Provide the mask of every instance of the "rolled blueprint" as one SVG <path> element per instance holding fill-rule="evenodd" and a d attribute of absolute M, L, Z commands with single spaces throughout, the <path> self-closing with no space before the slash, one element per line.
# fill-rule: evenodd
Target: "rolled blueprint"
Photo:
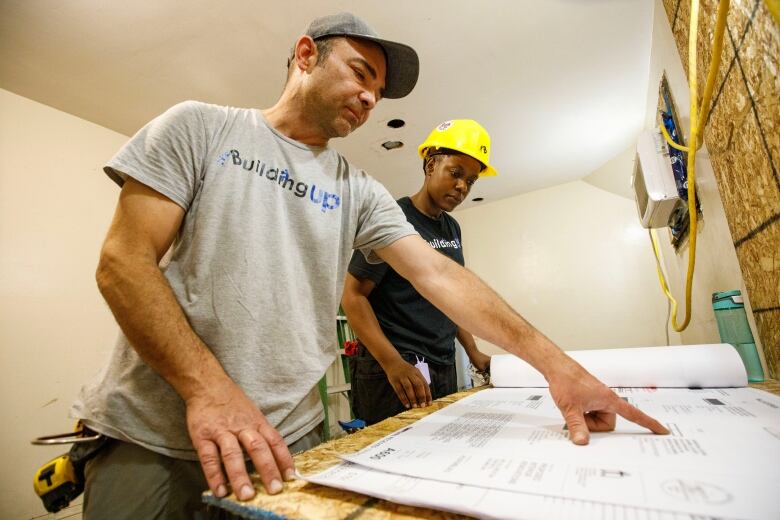
<path fill-rule="evenodd" d="M 747 386 L 747 374 L 741 359 L 735 348 L 729 344 L 696 345 L 607 349 L 568 351 L 568 355 L 609 387 L 634 387 L 681 388 L 742 387 Z M 540 372 L 524 361 L 513 355 L 493 355 L 491 361 L 491 381 L 494 387 L 547 387 L 548 383 Z"/>

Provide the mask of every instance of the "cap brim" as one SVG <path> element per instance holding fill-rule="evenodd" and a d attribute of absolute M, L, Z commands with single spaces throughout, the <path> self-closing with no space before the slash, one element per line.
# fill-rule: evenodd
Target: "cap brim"
<path fill-rule="evenodd" d="M 419 72 L 419 59 L 415 50 L 407 45 L 366 35 L 354 34 L 344 34 L 344 36 L 362 39 L 374 42 L 382 48 L 386 56 L 387 68 L 383 98 L 396 99 L 404 97 L 410 93 L 417 83 Z"/>
<path fill-rule="evenodd" d="M 373 39 L 384 49 L 387 59 L 387 69 L 386 82 L 383 97 L 391 99 L 396 99 L 404 97 L 410 93 L 414 88 L 417 82 L 419 74 L 419 59 L 416 51 L 407 45 L 378 39 Z"/>

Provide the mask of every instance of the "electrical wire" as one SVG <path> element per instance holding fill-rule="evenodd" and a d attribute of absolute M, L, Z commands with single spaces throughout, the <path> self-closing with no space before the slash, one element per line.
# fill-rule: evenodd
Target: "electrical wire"
<path fill-rule="evenodd" d="M 657 236 L 654 229 L 649 229 L 648 231 L 651 241 L 655 257 L 657 273 L 661 287 L 668 300 L 671 305 L 671 309 L 670 313 L 672 316 L 676 316 L 678 304 L 668 287 L 660 258 L 660 248 L 658 242 Z M 668 323 L 667 325 L 667 331 L 668 329 Z"/>
<path fill-rule="evenodd" d="M 670 321 L 671 303 L 667 298 L 667 310 L 665 326 L 665 330 L 666 346 L 670 346 L 671 345 L 670 340 L 669 325 Z"/>
<path fill-rule="evenodd" d="M 690 12 L 688 67 L 690 106 L 690 143 L 687 147 L 673 141 L 665 128 L 664 124 L 660 125 L 662 135 L 668 144 L 674 148 L 687 153 L 687 190 L 689 222 L 689 249 L 685 293 L 685 316 L 681 325 L 677 322 L 677 302 L 670 292 L 660 265 L 659 249 L 656 234 L 650 233 L 656 260 L 659 279 L 664 292 L 671 303 L 672 326 L 676 332 L 682 332 L 690 324 L 693 275 L 695 268 L 697 232 L 698 224 L 695 185 L 695 160 L 696 152 L 702 143 L 703 130 L 710 112 L 709 106 L 714 85 L 720 65 L 723 37 L 730 0 L 721 0 L 718 7 L 716 27 L 713 39 L 713 50 L 702 100 L 701 108 L 698 103 L 697 66 L 697 36 L 699 9 L 699 0 L 692 0 Z"/>
<path fill-rule="evenodd" d="M 669 327 L 670 317 L 672 314 L 676 315 L 677 306 L 677 302 L 671 293 L 667 285 L 660 256 L 660 248 L 658 242 L 657 236 L 654 229 L 650 228 L 648 232 L 652 245 L 655 257 L 658 277 L 662 288 L 667 298 L 667 310 L 665 327 L 666 341 L 666 345 L 670 346 Z"/>
<path fill-rule="evenodd" d="M 689 147 L 681 145 L 672 140 L 671 136 L 669 135 L 667 130 L 662 122 L 660 128 L 661 132 L 664 138 L 671 147 L 686 153 L 689 152 Z"/>

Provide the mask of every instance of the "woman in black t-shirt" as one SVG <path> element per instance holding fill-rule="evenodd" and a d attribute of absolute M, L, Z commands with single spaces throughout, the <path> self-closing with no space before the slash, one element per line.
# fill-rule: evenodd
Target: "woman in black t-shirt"
<path fill-rule="evenodd" d="M 358 353 L 350 359 L 352 408 L 355 416 L 372 424 L 399 413 L 406 408 L 428 406 L 432 400 L 457 391 L 457 375 L 455 365 L 455 337 L 459 340 L 476 369 L 485 373 L 489 368 L 490 358 L 478 350 L 472 335 L 454 323 L 418 293 L 412 285 L 386 264 L 371 264 L 357 251 L 350 262 L 342 303 L 350 324 L 359 338 Z M 423 159 L 424 182 L 417 194 L 397 200 L 408 220 L 430 245 L 459 264 L 464 265 L 460 228 L 456 220 L 449 215 L 468 195 L 474 183 L 482 176 L 497 175 L 489 162 L 490 138 L 486 131 L 474 120 L 453 120 L 440 124 L 417 150 Z"/>

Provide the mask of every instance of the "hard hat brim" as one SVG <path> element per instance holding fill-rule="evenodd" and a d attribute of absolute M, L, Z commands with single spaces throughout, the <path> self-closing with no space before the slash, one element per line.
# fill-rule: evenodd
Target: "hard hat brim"
<path fill-rule="evenodd" d="M 463 154 L 473 158 L 485 166 L 483 170 L 479 173 L 479 177 L 488 177 L 497 176 L 498 172 L 489 164 L 485 164 L 478 158 L 468 153 L 458 150 L 454 150 Z M 418 154 L 421 158 L 425 159 L 427 149 L 432 147 L 425 142 L 418 147 Z"/>
<path fill-rule="evenodd" d="M 484 170 L 480 171 L 479 177 L 490 177 L 497 176 L 498 172 L 491 166 L 490 165 L 486 165 Z"/>

